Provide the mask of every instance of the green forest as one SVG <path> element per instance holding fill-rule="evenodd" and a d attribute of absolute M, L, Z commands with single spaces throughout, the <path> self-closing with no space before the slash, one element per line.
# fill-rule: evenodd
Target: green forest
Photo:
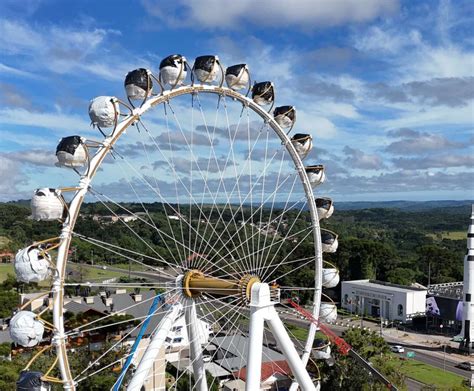
<path fill-rule="evenodd" d="M 397 208 L 375 208 L 352 210 L 338 210 L 336 205 L 336 211 L 330 219 L 321 221 L 321 226 L 339 234 L 339 248 L 335 254 L 324 254 L 324 259 L 337 266 L 341 273 L 341 280 L 362 279 L 376 279 L 401 284 L 420 283 L 424 285 L 431 283 L 442 283 L 462 280 L 463 260 L 466 247 L 466 232 L 470 214 L 470 205 L 404 211 Z M 148 255 L 142 262 L 159 266 L 156 254 L 168 259 L 171 251 L 176 258 L 183 255 L 174 248 L 166 247 L 163 239 L 154 228 L 136 221 L 129 224 L 139 235 L 131 233 L 127 226 L 119 223 L 106 224 L 92 217 L 124 212 L 116 206 L 99 203 L 84 204 L 74 232 Z M 2 203 L 0 207 L 0 251 L 14 251 L 36 241 L 57 236 L 61 227 L 61 222 L 39 222 L 29 219 L 30 211 L 28 206 L 18 203 Z M 90 263 L 93 256 L 95 263 L 106 263 L 110 264 L 124 262 L 117 254 L 77 237 L 73 240 L 71 256 L 73 261 Z M 179 222 L 166 220 L 172 212 L 164 209 L 171 207 L 157 203 L 145 205 L 147 212 L 157 226 L 166 235 L 181 229 Z M 279 270 L 280 275 L 288 274 L 281 283 L 285 285 L 302 286 L 312 283 L 312 265 L 298 268 L 293 265 L 283 265 Z M 312 238 L 304 237 L 297 248 L 289 241 L 278 248 L 268 250 L 290 255 L 294 259 L 303 258 L 312 252 Z M 302 232 L 309 224 L 309 214 L 305 212 L 290 211 L 285 214 L 286 222 L 290 221 L 292 232 Z M 265 220 L 268 211 L 264 209 L 261 215 L 251 217 L 250 212 L 243 209 L 241 219 L 256 219 Z M 143 212 L 143 205 L 127 204 L 123 207 L 131 213 Z M 227 221 L 237 217 L 228 210 L 222 210 L 220 220 Z M 218 210 L 210 213 L 209 221 L 218 220 Z M 287 224 L 282 224 L 279 229 L 283 235 Z M 182 207 L 180 212 L 185 216 L 189 211 Z M 190 241 L 188 232 L 184 232 L 184 237 Z M 190 216 L 197 221 L 201 216 Z M 217 232 L 223 228 L 216 226 Z M 290 274 L 292 268 L 297 270 Z"/>

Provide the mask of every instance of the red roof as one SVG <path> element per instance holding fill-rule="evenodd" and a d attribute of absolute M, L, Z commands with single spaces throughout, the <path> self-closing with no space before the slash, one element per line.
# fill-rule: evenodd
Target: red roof
<path fill-rule="evenodd" d="M 285 360 L 280 360 L 282 361 L 278 361 L 268 362 L 262 363 L 261 370 L 261 382 L 267 379 L 273 375 L 278 374 L 289 376 L 292 374 L 291 370 L 288 364 Z M 246 368 L 243 368 L 238 371 L 234 372 L 234 376 L 244 381 L 246 380 Z"/>

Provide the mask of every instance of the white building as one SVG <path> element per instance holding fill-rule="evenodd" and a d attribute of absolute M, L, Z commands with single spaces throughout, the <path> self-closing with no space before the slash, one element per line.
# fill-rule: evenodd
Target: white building
<path fill-rule="evenodd" d="M 415 314 L 425 313 L 426 299 L 427 290 L 422 288 L 416 287 L 405 286 L 372 280 L 356 280 L 354 281 L 343 281 L 341 285 L 341 290 L 342 308 L 356 314 L 378 317 L 392 321 L 397 320 L 405 323 L 410 321 Z"/>

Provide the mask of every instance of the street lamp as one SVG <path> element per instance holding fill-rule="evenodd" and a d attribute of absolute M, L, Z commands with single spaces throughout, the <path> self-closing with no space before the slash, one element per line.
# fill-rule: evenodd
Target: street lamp
<path fill-rule="evenodd" d="M 387 318 L 385 321 L 381 316 L 380 318 L 380 336 L 383 337 L 383 326 L 387 327 L 389 323 Z"/>

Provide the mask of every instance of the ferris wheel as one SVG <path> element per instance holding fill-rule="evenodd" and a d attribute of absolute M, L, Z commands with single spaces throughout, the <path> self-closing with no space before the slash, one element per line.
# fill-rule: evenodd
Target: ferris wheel
<path fill-rule="evenodd" d="M 219 384 L 219 377 L 206 375 L 219 365 L 227 371 L 227 379 L 245 381 L 245 390 L 260 390 L 264 364 L 287 365 L 292 390 L 319 390 L 317 359 L 330 356 L 329 343 L 314 344 L 317 326 L 312 322 L 303 338 L 296 338 L 291 330 L 295 317 L 284 304 L 286 299 L 304 294 L 313 317 L 328 322 L 336 320 L 336 305 L 323 297 L 322 287 L 331 288 L 339 283 L 338 269 L 323 262 L 323 253 L 337 250 L 337 234 L 320 228 L 319 220 L 333 215 L 333 200 L 313 194 L 314 189 L 326 180 L 323 165 L 302 163 L 312 148 L 312 135 L 292 132 L 296 122 L 296 108 L 290 105 L 276 106 L 276 86 L 269 80 L 252 84 L 248 65 L 240 64 L 224 68 L 217 56 L 196 57 L 192 68 L 182 55 L 172 55 L 161 61 L 158 77 L 143 67 L 129 72 L 125 79 L 126 101 L 106 95 L 92 99 L 89 109 L 91 121 L 103 138 L 95 141 L 76 135 L 61 139 L 57 149 L 58 165 L 74 170 L 79 176 L 78 184 L 60 189 L 38 189 L 31 200 L 34 220 L 61 220 L 62 227 L 56 238 L 39 241 L 18 252 L 14 263 L 18 279 L 26 283 L 52 281 L 45 308 L 30 312 L 25 303 L 10 321 L 11 336 L 17 344 L 37 350 L 20 377 L 20 381 L 38 380 L 46 389 L 53 382 L 68 390 L 82 389 L 91 378 L 114 372 L 116 379 L 111 389 L 141 390 L 155 375 L 158 357 L 178 365 L 173 377 L 166 377 L 166 389 L 176 389 L 182 377 L 192 377 L 186 389 L 211 390 Z M 114 264 L 128 263 L 129 280 L 71 281 L 69 269 L 82 261 L 71 254 L 83 245 L 90 249 L 95 262 L 109 260 L 110 266 L 100 264 L 93 267 L 114 270 Z M 72 303 L 89 304 L 71 294 L 71 289 L 86 289 L 92 304 L 95 296 L 101 297 L 102 315 L 88 318 L 72 325 L 67 315 Z M 33 371 L 35 357 L 50 350 L 55 358 L 46 372 Z M 118 324 L 121 331 L 94 350 L 89 341 Z M 120 307 L 110 292 L 120 291 L 134 299 L 132 304 Z M 147 308 L 144 316 L 135 311 L 139 306 Z"/>

